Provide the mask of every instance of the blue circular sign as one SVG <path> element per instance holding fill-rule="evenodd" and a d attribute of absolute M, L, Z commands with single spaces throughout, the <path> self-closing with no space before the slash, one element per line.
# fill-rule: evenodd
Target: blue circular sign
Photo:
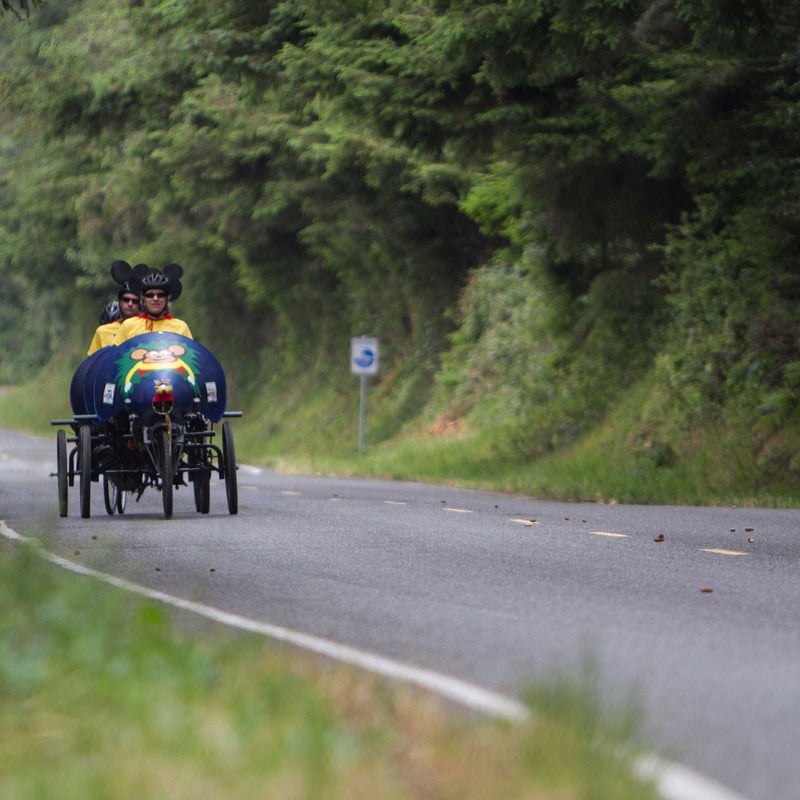
<path fill-rule="evenodd" d="M 375 359 L 374 351 L 368 347 L 363 347 L 354 359 L 354 363 L 361 368 L 367 368 L 373 364 Z"/>

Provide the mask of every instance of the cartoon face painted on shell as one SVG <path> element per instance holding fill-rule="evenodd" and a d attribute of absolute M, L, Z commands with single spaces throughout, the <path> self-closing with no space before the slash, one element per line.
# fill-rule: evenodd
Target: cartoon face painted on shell
<path fill-rule="evenodd" d="M 194 389 L 196 395 L 198 388 L 195 377 L 195 371 L 189 362 L 192 354 L 181 344 L 173 343 L 165 347 L 150 349 L 143 347 L 139 347 L 133 350 L 128 354 L 127 361 L 130 366 L 124 378 L 123 391 L 124 395 L 129 395 L 134 387 L 146 376 L 156 370 L 173 370 L 183 376 Z M 187 355 L 187 359 L 182 358 Z"/>
<path fill-rule="evenodd" d="M 213 353 L 197 341 L 175 333 L 153 332 L 136 336 L 119 345 L 101 349 L 83 361 L 74 374 L 70 389 L 70 400 L 74 414 L 92 414 L 103 422 L 124 411 L 140 415 L 152 414 L 155 387 L 163 383 L 172 388 L 174 418 L 180 421 L 182 415 L 191 412 L 199 412 L 212 422 L 218 422 L 225 413 L 227 393 L 225 375 L 221 365 Z"/>

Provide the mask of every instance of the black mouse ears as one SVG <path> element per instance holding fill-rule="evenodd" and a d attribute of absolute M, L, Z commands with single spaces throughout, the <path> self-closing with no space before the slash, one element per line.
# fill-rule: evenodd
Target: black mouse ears
<path fill-rule="evenodd" d="M 134 266 L 130 273 L 130 278 L 132 285 L 136 286 L 137 293 L 141 293 L 142 289 L 142 281 L 144 277 L 154 271 L 147 265 L 143 263 L 139 263 Z"/>
<path fill-rule="evenodd" d="M 183 274 L 184 270 L 179 264 L 175 263 L 170 263 L 165 266 L 162 271 L 173 281 L 178 280 Z"/>
<path fill-rule="evenodd" d="M 115 260 L 111 266 L 111 277 L 119 284 L 123 284 L 130 283 L 132 291 L 141 292 L 141 282 L 144 277 L 151 272 L 155 271 L 146 264 L 142 263 L 137 264 L 132 268 L 129 263 L 123 260 Z"/>
<path fill-rule="evenodd" d="M 142 280 L 146 275 L 159 271 L 143 263 L 131 267 L 129 263 L 123 260 L 115 260 L 111 266 L 111 276 L 120 285 L 128 283 L 133 291 L 140 295 L 142 288 Z M 172 300 L 176 300 L 182 292 L 182 286 L 180 279 L 184 271 L 180 265 L 173 262 L 163 267 L 163 274 L 169 278 L 169 289 Z"/>
<path fill-rule="evenodd" d="M 184 271 L 182 267 L 178 264 L 173 262 L 166 265 L 161 272 L 170 279 L 169 288 L 171 300 L 175 300 L 182 294 L 182 286 L 180 279 Z"/>
<path fill-rule="evenodd" d="M 111 266 L 111 275 L 116 283 L 121 284 L 128 282 L 131 276 L 132 270 L 131 266 L 125 260 L 115 260 Z"/>

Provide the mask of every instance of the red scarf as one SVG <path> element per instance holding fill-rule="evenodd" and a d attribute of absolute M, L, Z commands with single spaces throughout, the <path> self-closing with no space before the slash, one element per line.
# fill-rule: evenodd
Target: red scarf
<path fill-rule="evenodd" d="M 153 322 L 163 319 L 172 319 L 173 317 L 168 313 L 164 313 L 161 317 L 157 318 L 151 318 L 146 312 L 142 312 L 137 316 L 146 320 L 146 329 L 149 333 L 153 331 Z"/>

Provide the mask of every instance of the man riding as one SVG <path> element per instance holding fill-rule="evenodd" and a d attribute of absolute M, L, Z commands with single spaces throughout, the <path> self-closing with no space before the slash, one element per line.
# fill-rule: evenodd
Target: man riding
<path fill-rule="evenodd" d="M 140 309 L 138 292 L 132 289 L 129 281 L 120 284 L 117 296 L 117 301 L 107 304 L 101 313 L 100 318 L 101 323 L 95 331 L 88 350 L 87 357 L 102 348 L 114 343 L 116 334 L 120 326 L 125 320 L 138 314 Z"/>
<path fill-rule="evenodd" d="M 139 282 L 141 289 L 140 295 L 142 310 L 139 314 L 123 321 L 117 330 L 114 341 L 118 345 L 135 336 L 145 333 L 161 331 L 176 333 L 189 338 L 193 338 L 187 323 L 171 315 L 168 311 L 169 303 L 180 296 L 182 288 L 179 280 L 184 270 L 177 264 L 168 264 L 161 273 L 156 269 L 141 265 L 134 267 L 132 276 Z"/>

